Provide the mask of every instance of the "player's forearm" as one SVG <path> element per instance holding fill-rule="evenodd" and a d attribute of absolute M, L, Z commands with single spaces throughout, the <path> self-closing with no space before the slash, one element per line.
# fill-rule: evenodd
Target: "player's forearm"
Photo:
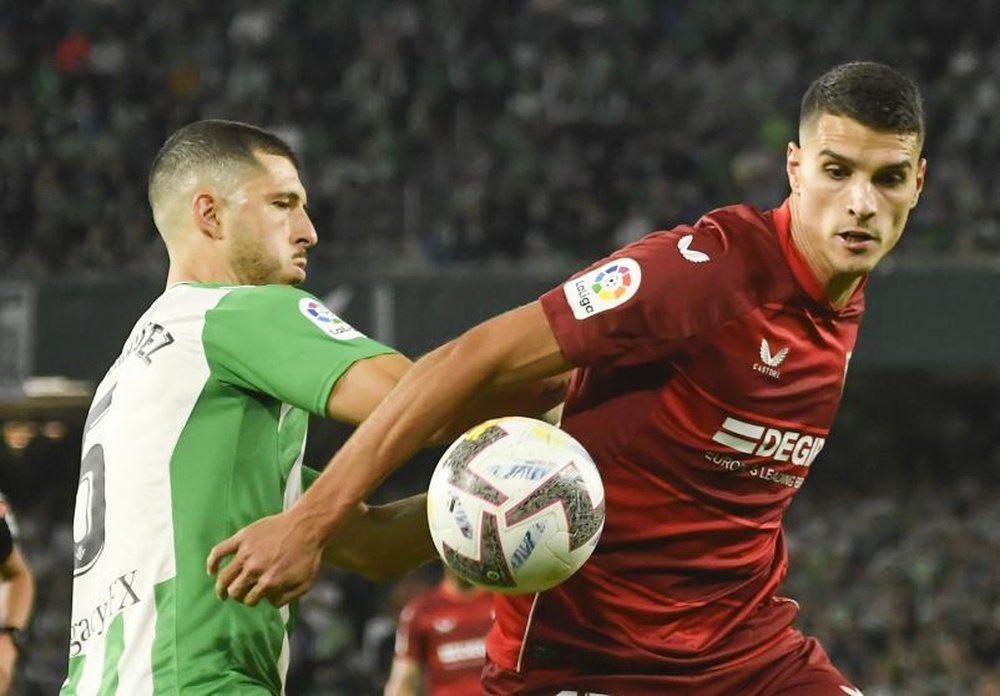
<path fill-rule="evenodd" d="M 293 509 L 308 533 L 319 543 L 328 538 L 355 508 L 389 473 L 432 439 L 432 435 L 455 418 L 462 404 L 489 379 L 490 372 L 487 367 L 465 358 L 467 352 L 460 339 L 439 348 L 418 361 L 373 413 L 365 420 L 337 453 L 314 484 Z"/>
<path fill-rule="evenodd" d="M 504 388 L 487 390 L 476 394 L 472 402 L 461 409 L 456 419 L 446 425 L 432 436 L 433 444 L 448 444 L 468 429 L 488 419 L 514 415 L 539 417 L 562 403 L 565 398 L 570 379 L 571 371 L 562 375 L 515 388 Z"/>
<path fill-rule="evenodd" d="M 343 522 L 378 483 L 449 423 L 454 423 L 473 395 L 487 389 L 512 389 L 558 375 L 572 368 L 564 357 L 539 303 L 534 302 L 495 318 L 470 330 L 459 338 L 437 349 L 418 361 L 337 453 L 315 484 L 292 509 L 297 524 L 302 525 L 304 536 L 319 545 Z"/>
<path fill-rule="evenodd" d="M 394 579 L 437 556 L 427 525 L 426 494 L 421 494 L 385 505 L 375 506 L 362 506 L 361 511 L 327 542 L 324 554 L 324 561 L 360 573 L 373 581 L 384 581 Z"/>
<path fill-rule="evenodd" d="M 7 563 L 3 566 L 2 573 L 7 585 L 7 600 L 4 615 L 4 621 L 6 625 L 22 628 L 26 626 L 30 618 L 35 595 L 35 586 L 34 579 L 19 550 L 15 549 Z"/>

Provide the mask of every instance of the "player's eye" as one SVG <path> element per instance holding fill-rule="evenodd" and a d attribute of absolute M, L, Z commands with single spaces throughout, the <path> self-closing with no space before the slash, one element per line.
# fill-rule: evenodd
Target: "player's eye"
<path fill-rule="evenodd" d="M 895 186 L 904 183 L 906 179 L 906 173 L 900 170 L 889 170 L 884 172 L 879 172 L 875 177 L 874 182 L 879 185 L 886 186 Z"/>
<path fill-rule="evenodd" d="M 843 179 L 849 176 L 850 172 L 847 168 L 837 164 L 831 164 L 824 167 L 824 170 L 832 179 L 839 180 Z"/>
<path fill-rule="evenodd" d="M 286 200 L 277 200 L 272 203 L 276 207 L 283 210 L 291 209 L 291 204 Z"/>

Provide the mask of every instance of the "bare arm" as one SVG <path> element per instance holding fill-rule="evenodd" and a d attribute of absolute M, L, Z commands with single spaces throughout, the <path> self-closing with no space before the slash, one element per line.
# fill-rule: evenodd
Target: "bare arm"
<path fill-rule="evenodd" d="M 371 506 L 360 504 L 339 529 L 327 540 L 323 555 L 324 562 L 357 572 L 374 581 L 384 581 L 393 579 L 436 556 L 436 552 L 427 527 L 426 506 L 426 494 L 421 494 L 385 505 Z"/>
<path fill-rule="evenodd" d="M 5 610 L 5 625 L 20 629 L 26 626 L 31 615 L 35 591 L 34 577 L 16 545 L 7 558 L 0 566 L 0 580 L 8 585 L 7 600 Z M 8 633 L 0 633 L 0 694 L 6 694 L 11 685 L 19 655 L 13 637 Z"/>
<path fill-rule="evenodd" d="M 390 674 L 384 690 L 384 696 L 416 696 L 419 692 L 421 669 L 419 664 L 411 658 L 397 655 L 393 661 Z"/>
<path fill-rule="evenodd" d="M 5 618 L 5 625 L 22 628 L 26 626 L 31 615 L 35 593 L 35 584 L 33 575 L 19 549 L 15 546 L 8 558 L 0 567 L 0 578 L 8 585 L 7 600 L 4 614 Z"/>
<path fill-rule="evenodd" d="M 368 516 L 360 504 L 379 482 L 433 437 L 470 419 L 464 409 L 480 394 L 480 404 L 512 398 L 568 371 L 572 367 L 565 359 L 538 301 L 483 323 L 419 360 L 380 404 L 381 390 L 372 386 L 382 378 L 366 381 L 363 387 L 372 389 L 369 397 L 356 395 L 352 385 L 356 367 L 343 377 L 330 398 L 337 401 L 328 411 L 344 419 L 363 418 L 364 412 L 378 404 L 331 461 L 321 476 L 296 504 L 286 512 L 257 521 L 215 546 L 208 556 L 207 572 L 217 574 L 216 591 L 221 598 L 231 597 L 252 606 L 264 596 L 278 607 L 304 592 L 313 582 L 329 537 L 356 515 Z M 426 517 L 417 529 L 407 529 L 404 520 L 416 520 L 411 507 L 409 515 L 390 515 L 418 550 L 416 557 L 422 560 L 426 541 Z M 234 559 L 220 571 L 221 560 L 229 556 Z M 395 377 L 386 372 L 383 383 L 388 384 Z M 561 396 L 561 386 L 547 398 Z M 381 553 L 381 541 L 373 552 Z M 476 419 L 483 413 L 473 410 Z M 542 384 L 540 395 L 548 389 Z"/>
<path fill-rule="evenodd" d="M 350 424 L 358 424 L 368 417 L 395 386 L 412 365 L 412 361 L 400 354 L 387 354 L 361 360 L 352 365 L 340 378 L 331 391 L 327 403 L 327 415 L 330 419 Z"/>
<path fill-rule="evenodd" d="M 430 438 L 433 444 L 449 444 L 468 429 L 488 419 L 508 415 L 521 415 L 541 418 L 551 411 L 560 407 L 565 398 L 573 371 L 568 371 L 556 376 L 524 384 L 504 387 L 485 388 L 474 395 L 471 401 L 465 404 L 460 411 L 456 420 L 444 426 Z"/>
<path fill-rule="evenodd" d="M 319 545 L 338 527 L 373 488 L 443 427 L 458 420 L 462 409 L 478 391 L 520 387 L 562 374 L 572 367 L 564 357 L 540 305 L 537 301 L 487 321 L 421 358 L 337 453 L 315 484 L 292 509 L 303 533 Z"/>
<path fill-rule="evenodd" d="M 376 581 L 394 578 L 434 557 L 435 550 L 426 525 L 426 495 L 418 495 L 383 506 L 369 506 L 360 502 L 341 528 L 326 542 L 323 561 L 348 569 Z M 331 391 L 327 407 L 328 417 L 344 422 L 359 423 L 370 415 L 413 364 L 401 354 L 374 357 L 355 364 L 341 378 Z M 489 390 L 477 397 L 471 408 L 463 409 L 457 421 L 436 436 L 435 441 L 447 442 L 471 426 L 487 418 L 506 413 L 540 413 L 563 399 L 568 378 L 568 374 L 522 387 Z"/>

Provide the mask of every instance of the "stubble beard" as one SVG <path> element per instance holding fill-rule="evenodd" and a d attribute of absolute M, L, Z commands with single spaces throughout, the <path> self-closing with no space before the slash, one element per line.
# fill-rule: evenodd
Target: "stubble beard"
<path fill-rule="evenodd" d="M 233 267 L 241 283 L 248 285 L 286 284 L 293 284 L 290 280 L 282 278 L 280 262 L 267 253 L 263 245 L 247 240 L 242 240 L 236 247 L 233 257 Z"/>

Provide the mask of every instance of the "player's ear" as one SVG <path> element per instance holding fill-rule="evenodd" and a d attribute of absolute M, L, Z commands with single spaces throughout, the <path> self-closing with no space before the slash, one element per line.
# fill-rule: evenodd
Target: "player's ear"
<path fill-rule="evenodd" d="M 797 143 L 791 140 L 788 144 L 786 154 L 786 170 L 790 188 L 792 193 L 797 195 L 800 187 L 801 159 L 801 149 Z"/>
<path fill-rule="evenodd" d="M 916 173 L 916 188 L 910 207 L 912 209 L 916 206 L 923 188 L 926 176 L 926 168 L 927 162 L 925 158 L 921 158 L 918 162 Z"/>
<path fill-rule="evenodd" d="M 192 200 L 192 215 L 195 226 L 201 233 L 213 239 L 217 240 L 222 238 L 221 201 L 213 192 L 201 190 L 195 193 Z"/>

